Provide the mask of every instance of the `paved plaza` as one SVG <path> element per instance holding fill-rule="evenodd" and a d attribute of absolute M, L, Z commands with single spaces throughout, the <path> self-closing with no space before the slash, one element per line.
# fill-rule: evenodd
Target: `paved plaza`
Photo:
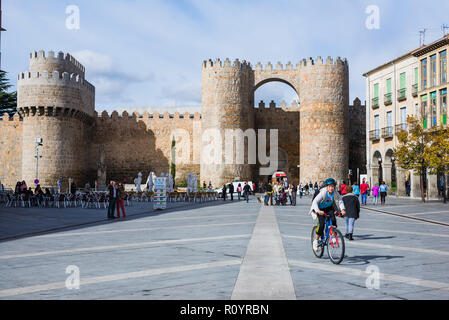
<path fill-rule="evenodd" d="M 341 265 L 333 265 L 325 253 L 322 259 L 316 259 L 311 250 L 310 237 L 313 221 L 307 214 L 312 198 L 298 199 L 298 206 L 272 207 L 261 206 L 254 197 L 248 205 L 243 201 L 218 201 L 204 204 L 174 203 L 165 211 L 153 211 L 151 203 L 139 203 L 127 208 L 129 216 L 125 219 L 106 221 L 106 210 L 10 208 L 0 208 L 0 299 L 136 299 L 165 300 L 215 300 L 280 299 L 284 300 L 365 299 L 449 299 L 449 250 L 446 246 L 449 236 L 449 203 L 433 202 L 422 204 L 417 200 L 388 198 L 386 206 L 374 209 L 432 221 L 414 220 L 399 216 L 363 209 L 355 226 L 354 241 L 346 241 L 346 255 Z M 79 289 L 67 289 L 66 279 L 72 279 L 74 267 L 79 270 L 80 284 Z M 338 219 L 339 229 L 345 234 L 343 219 Z"/>

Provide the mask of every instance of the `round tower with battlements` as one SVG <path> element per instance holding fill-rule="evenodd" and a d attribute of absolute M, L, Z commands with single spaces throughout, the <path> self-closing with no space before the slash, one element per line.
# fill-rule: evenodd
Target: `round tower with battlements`
<path fill-rule="evenodd" d="M 18 111 L 23 118 L 22 176 L 29 186 L 36 178 L 36 171 L 35 144 L 36 138 L 43 138 L 43 145 L 40 149 L 41 158 L 39 159 L 38 176 L 41 186 L 56 186 L 58 178 L 63 177 L 64 188 L 67 184 L 68 178 L 72 178 L 78 186 L 84 185 L 86 174 L 87 152 L 92 128 L 94 124 L 95 100 L 95 88 L 85 78 L 85 68 L 69 54 L 60 52 L 56 55 L 51 51 L 46 55 L 44 51 L 30 53 L 30 71 L 18 74 L 18 98 L 17 105 Z"/>
<path fill-rule="evenodd" d="M 236 60 L 232 63 L 228 58 L 223 62 L 218 59 L 214 62 L 211 60 L 203 62 L 202 75 L 202 126 L 203 138 L 201 157 L 201 180 L 207 182 L 211 181 L 214 187 L 218 187 L 237 178 L 243 181 L 252 179 L 255 165 L 248 162 L 248 140 L 244 138 L 245 154 L 241 154 L 243 148 L 239 148 L 232 138 L 231 133 L 237 133 L 236 129 L 244 132 L 248 129 L 254 129 L 253 91 L 254 81 L 254 73 L 250 64 L 245 61 Z M 238 160 L 239 156 L 244 156 L 244 162 Z M 228 148 L 233 149 L 232 156 Z"/>
<path fill-rule="evenodd" d="M 349 155 L 348 119 L 349 93 L 349 76 L 347 59 L 337 58 L 334 62 L 329 56 L 325 62 L 319 57 L 314 61 L 310 59 L 301 61 L 298 68 L 297 79 L 300 102 L 300 182 L 307 183 L 333 178 L 339 183 L 343 180 L 347 180 Z"/>

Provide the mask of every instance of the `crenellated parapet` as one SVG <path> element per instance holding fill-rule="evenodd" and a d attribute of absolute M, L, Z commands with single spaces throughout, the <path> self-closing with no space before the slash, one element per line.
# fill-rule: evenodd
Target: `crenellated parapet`
<path fill-rule="evenodd" d="M 18 78 L 19 85 L 22 84 L 26 85 L 29 84 L 45 84 L 62 86 L 73 87 L 82 90 L 89 91 L 95 94 L 95 87 L 82 77 L 80 75 L 73 73 L 71 74 L 67 72 L 60 73 L 59 71 L 47 72 L 49 71 L 34 71 L 30 72 L 25 72 L 19 73 Z"/>
<path fill-rule="evenodd" d="M 245 60 L 241 61 L 239 59 L 235 59 L 232 63 L 229 58 L 227 58 L 223 61 L 222 61 L 218 58 L 214 61 L 211 60 L 211 59 L 203 61 L 203 69 L 207 69 L 218 70 L 225 68 L 234 68 L 242 70 L 252 70 L 251 64 Z"/>
<path fill-rule="evenodd" d="M 188 121 L 197 120 L 197 121 L 201 120 L 201 114 L 198 112 L 192 113 L 186 112 L 182 114 L 178 112 L 170 113 L 166 111 L 162 113 L 155 111 L 152 113 L 147 112 L 141 113 L 137 112 L 137 111 L 130 113 L 127 111 L 123 111 L 120 115 L 117 111 L 113 111 L 110 113 L 105 110 L 100 113 L 95 112 L 94 117 L 109 120 L 119 119 L 123 120 L 132 119 L 141 119 L 148 120 L 146 119 L 159 120 L 166 120 L 170 121 L 177 120 L 184 120 Z"/>
<path fill-rule="evenodd" d="M 67 53 L 60 52 L 56 54 L 53 50 L 46 53 L 42 50 L 30 53 L 30 72 L 43 71 L 51 72 L 55 71 L 59 71 L 60 73 L 67 72 L 71 74 L 74 73 L 78 75 L 82 78 L 86 77 L 85 76 L 85 67 L 78 61 L 74 57 Z"/>
<path fill-rule="evenodd" d="M 46 55 L 44 51 L 30 53 L 30 71 L 19 73 L 18 78 L 18 95 L 17 100 L 19 109 L 25 107 L 48 107 L 77 110 L 92 117 L 95 109 L 95 87 L 85 79 L 85 68 L 75 59 L 71 55 L 60 52 L 56 56 L 52 50 Z"/>

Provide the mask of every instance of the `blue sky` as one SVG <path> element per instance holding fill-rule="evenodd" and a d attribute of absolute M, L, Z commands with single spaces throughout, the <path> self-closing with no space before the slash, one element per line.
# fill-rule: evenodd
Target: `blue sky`
<path fill-rule="evenodd" d="M 365 81 L 363 73 L 419 46 L 419 30 L 427 27 L 426 44 L 441 37 L 441 24 L 449 24 L 449 0 L 371 0 L 257 1 L 215 1 L 193 0 L 164 1 L 132 0 L 3 0 L 3 24 L 8 31 L 2 34 L 2 68 L 8 72 L 15 85 L 17 73 L 28 70 L 29 52 L 39 49 L 69 52 L 86 66 L 86 77 L 96 88 L 96 110 L 133 109 L 144 107 L 172 107 L 199 106 L 201 102 L 201 64 L 203 60 L 219 58 L 244 59 L 255 65 L 259 61 L 265 65 L 270 60 L 274 66 L 278 60 L 285 65 L 290 60 L 295 66 L 301 59 L 311 57 L 347 57 L 350 69 L 350 101 L 357 97 L 365 101 Z M 297 98 L 293 90 L 284 84 L 269 83 L 256 91 L 256 100 L 292 101 Z M 66 9 L 70 5 L 77 5 L 80 10 L 80 30 L 70 30 L 65 27 Z M 380 30 L 369 30 L 364 26 L 368 16 L 365 12 L 368 5 L 377 5 L 380 10 Z"/>

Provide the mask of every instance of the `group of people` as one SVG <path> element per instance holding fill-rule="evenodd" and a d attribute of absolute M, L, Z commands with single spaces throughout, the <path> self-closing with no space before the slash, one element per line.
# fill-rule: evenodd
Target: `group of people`
<path fill-rule="evenodd" d="M 223 200 L 226 201 L 227 195 L 228 192 L 230 196 L 230 200 L 233 201 L 234 199 L 234 193 L 237 192 L 238 200 L 240 201 L 242 196 L 242 194 L 248 204 L 249 200 L 249 196 L 253 193 L 255 193 L 255 185 L 250 183 L 246 181 L 243 187 L 240 182 L 235 190 L 233 182 L 227 185 L 225 183 L 222 188 L 222 190 Z"/>
<path fill-rule="evenodd" d="M 354 195 L 361 198 L 361 205 L 367 205 L 367 197 L 371 194 L 373 198 L 372 204 L 375 205 L 379 204 L 379 197 L 380 199 L 380 204 L 385 205 L 387 195 L 388 187 L 383 180 L 381 184 L 375 183 L 375 185 L 370 188 L 369 184 L 367 183 L 365 177 L 359 187 L 357 183 L 352 184 L 352 191 Z M 339 188 L 339 191 L 342 196 L 348 193 L 348 189 L 349 185 L 348 186 L 344 180 Z"/>
<path fill-rule="evenodd" d="M 111 181 L 107 188 L 109 195 L 109 202 L 108 213 L 107 217 L 110 219 L 120 218 L 120 209 L 122 210 L 123 218 L 126 218 L 126 215 L 124 207 L 125 194 L 125 190 L 124 186 L 122 182 Z M 115 207 L 117 207 L 117 216 L 114 216 Z"/>
<path fill-rule="evenodd" d="M 45 192 L 43 191 L 39 183 L 34 189 L 32 187 L 28 187 L 25 181 L 18 181 L 16 184 L 14 192 L 17 196 L 23 194 L 31 196 L 35 195 L 39 197 L 46 196 L 50 196 L 51 192 L 49 188 L 45 188 Z"/>
<path fill-rule="evenodd" d="M 264 198 L 264 206 L 273 205 L 273 198 L 276 205 L 287 205 L 287 199 L 291 200 L 290 201 L 290 205 L 296 206 L 297 186 L 294 184 L 290 184 L 284 179 L 279 179 L 272 184 L 270 180 L 268 180 L 263 187 L 262 190 L 265 193 Z"/>

